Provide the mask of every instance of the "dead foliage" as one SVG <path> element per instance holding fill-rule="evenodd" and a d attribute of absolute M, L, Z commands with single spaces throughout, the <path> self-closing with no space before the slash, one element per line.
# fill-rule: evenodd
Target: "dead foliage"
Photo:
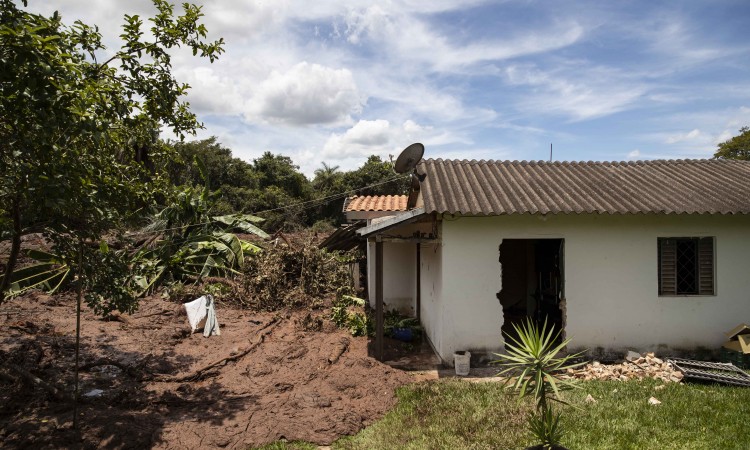
<path fill-rule="evenodd" d="M 247 262 L 243 275 L 237 279 L 236 296 L 243 306 L 265 311 L 273 311 L 285 307 L 315 307 L 322 299 L 334 295 L 338 297 L 353 293 L 353 281 L 350 265 L 354 257 L 340 252 L 330 252 L 318 248 L 311 239 L 292 246 L 282 244 L 268 248 Z"/>
<path fill-rule="evenodd" d="M 242 273 L 234 278 L 207 277 L 196 284 L 176 284 L 169 288 L 169 299 L 179 302 L 186 302 L 210 293 L 219 303 L 260 311 L 274 311 L 287 307 L 300 307 L 315 308 L 322 305 L 325 299 L 333 297 L 339 298 L 353 293 L 353 281 L 350 264 L 356 256 L 339 252 L 330 252 L 318 248 L 313 235 L 306 239 L 279 241 L 274 245 L 269 245 L 261 252 L 247 259 Z"/>

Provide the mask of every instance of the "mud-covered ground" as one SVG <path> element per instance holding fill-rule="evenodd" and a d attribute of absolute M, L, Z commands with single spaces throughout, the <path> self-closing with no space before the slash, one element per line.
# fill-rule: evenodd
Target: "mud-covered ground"
<path fill-rule="evenodd" d="M 68 401 L 56 399 L 49 391 L 35 385 L 8 367 L 20 368 L 71 395 L 73 390 L 75 326 L 75 302 L 73 296 L 32 293 L 0 305 L 0 440 L 3 448 L 245 448 L 281 439 L 310 441 L 325 446 L 340 436 L 354 433 L 379 418 L 395 405 L 394 389 L 412 380 L 410 375 L 381 364 L 367 355 L 367 338 L 354 338 L 331 324 L 325 311 L 289 311 L 278 313 L 256 313 L 219 306 L 217 312 L 222 335 L 205 338 L 200 332 L 192 335 L 181 305 L 155 297 L 144 299 L 137 313 L 105 321 L 84 308 L 82 316 L 80 430 L 72 430 L 73 408 Z"/>

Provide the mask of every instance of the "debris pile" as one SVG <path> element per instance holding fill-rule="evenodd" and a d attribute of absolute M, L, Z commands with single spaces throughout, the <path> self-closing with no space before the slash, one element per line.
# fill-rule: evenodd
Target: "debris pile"
<path fill-rule="evenodd" d="M 617 364 L 608 365 L 595 361 L 579 369 L 568 369 L 567 374 L 564 376 L 569 379 L 590 380 L 606 380 L 627 381 L 635 379 L 652 378 L 661 380 L 665 382 L 680 382 L 684 375 L 669 363 L 657 358 L 654 353 L 647 353 L 645 357 L 635 353 L 629 352 L 628 356 L 624 362 Z"/>

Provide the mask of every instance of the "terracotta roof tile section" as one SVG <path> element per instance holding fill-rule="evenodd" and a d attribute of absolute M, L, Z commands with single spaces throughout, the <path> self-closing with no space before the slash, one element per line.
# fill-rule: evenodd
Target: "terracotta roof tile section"
<path fill-rule="evenodd" d="M 344 208 L 344 212 L 355 211 L 407 211 L 407 200 L 408 196 L 404 195 L 385 195 L 383 196 L 356 196 L 347 198 Z"/>
<path fill-rule="evenodd" d="M 750 161 L 724 160 L 664 160 L 625 162 L 572 162 L 480 161 L 429 159 L 419 163 L 418 171 L 427 175 L 421 186 L 426 214 L 431 212 L 470 215 L 540 214 L 577 213 L 622 214 L 645 213 L 670 214 L 750 214 Z"/>

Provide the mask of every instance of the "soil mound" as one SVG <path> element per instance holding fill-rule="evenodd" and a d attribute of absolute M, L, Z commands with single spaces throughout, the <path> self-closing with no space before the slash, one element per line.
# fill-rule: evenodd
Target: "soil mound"
<path fill-rule="evenodd" d="M 75 324 L 74 301 L 71 296 L 32 293 L 0 306 L 0 367 L 0 405 L 0 437 L 5 448 L 244 448 L 285 438 L 325 445 L 343 435 L 352 434 L 379 418 L 395 404 L 394 388 L 411 381 L 410 375 L 380 363 L 367 355 L 367 338 L 355 338 L 332 325 L 323 311 L 287 311 L 280 313 L 256 313 L 219 306 L 217 311 L 222 336 L 207 338 L 198 333 L 192 335 L 180 305 L 154 297 L 143 300 L 137 314 L 103 320 L 86 311 L 82 314 L 80 432 L 72 430 L 72 404 L 55 399 L 48 391 L 25 381 L 7 366 L 11 366 L 38 377 L 68 393 L 72 393 Z"/>

